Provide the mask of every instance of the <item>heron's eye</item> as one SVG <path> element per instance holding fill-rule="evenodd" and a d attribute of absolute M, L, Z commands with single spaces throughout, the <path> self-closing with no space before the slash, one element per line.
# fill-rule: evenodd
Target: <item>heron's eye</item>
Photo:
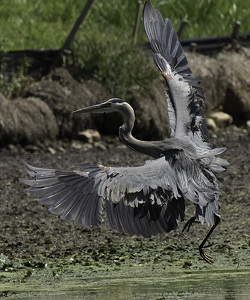
<path fill-rule="evenodd" d="M 126 101 L 119 99 L 114 99 L 113 98 L 112 103 L 116 103 L 114 104 L 119 103 L 123 103 Z"/>

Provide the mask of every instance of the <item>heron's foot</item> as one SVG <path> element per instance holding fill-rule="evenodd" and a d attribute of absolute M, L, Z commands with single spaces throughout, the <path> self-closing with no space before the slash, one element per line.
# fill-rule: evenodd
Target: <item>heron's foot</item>
<path fill-rule="evenodd" d="M 206 262 L 210 264 L 213 263 L 213 258 L 205 252 L 204 248 L 202 247 L 201 249 L 199 246 L 199 251 L 201 256 Z"/>
<path fill-rule="evenodd" d="M 215 217 L 215 222 L 214 224 L 202 242 L 199 247 L 199 251 L 201 256 L 206 262 L 211 264 L 213 261 L 212 257 L 206 254 L 205 249 L 204 251 L 204 246 L 208 239 L 220 222 L 221 219 L 220 216 L 216 214 Z"/>
<path fill-rule="evenodd" d="M 195 222 L 196 218 L 196 216 L 191 217 L 189 220 L 188 220 L 184 226 L 183 230 L 181 231 L 184 232 L 187 227 L 187 232 L 189 232 L 191 225 Z"/>

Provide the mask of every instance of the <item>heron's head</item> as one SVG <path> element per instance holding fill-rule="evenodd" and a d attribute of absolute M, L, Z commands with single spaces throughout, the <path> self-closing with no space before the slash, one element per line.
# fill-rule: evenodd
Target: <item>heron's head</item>
<path fill-rule="evenodd" d="M 118 111 L 123 112 L 124 112 L 124 110 L 128 109 L 128 105 L 130 108 L 130 105 L 126 102 L 118 98 L 112 98 L 105 102 L 91 106 L 76 110 L 71 113 L 101 113 L 108 112 L 106 113 Z"/>

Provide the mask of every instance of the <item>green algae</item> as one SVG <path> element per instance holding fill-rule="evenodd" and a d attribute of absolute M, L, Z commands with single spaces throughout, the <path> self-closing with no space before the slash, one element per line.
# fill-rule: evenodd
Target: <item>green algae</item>
<path fill-rule="evenodd" d="M 41 270 L 32 270 L 32 275 L 24 280 L 19 280 L 24 277 L 25 271 L 21 270 L 11 276 L 0 272 L 0 295 L 4 296 L 10 299 L 108 299 L 202 299 L 247 299 L 250 291 L 250 270 L 246 269 L 232 268 L 228 269 L 214 268 L 200 265 L 187 270 L 180 267 L 172 266 L 167 266 L 163 263 L 157 264 L 150 263 L 146 264 L 123 265 L 118 269 L 113 266 L 102 265 L 90 267 L 84 267 L 79 264 L 69 266 L 60 269 L 58 266 L 46 267 Z"/>

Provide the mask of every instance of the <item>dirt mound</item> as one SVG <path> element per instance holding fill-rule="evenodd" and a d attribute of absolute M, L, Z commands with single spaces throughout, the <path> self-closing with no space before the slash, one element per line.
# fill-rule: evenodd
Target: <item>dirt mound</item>
<path fill-rule="evenodd" d="M 57 123 L 54 115 L 46 103 L 39 99 L 35 98 L 30 98 L 11 100 L 6 100 L 0 93 L 0 140 L 2 144 L 11 143 L 29 143 L 36 144 L 38 141 L 46 139 L 53 139 L 57 136 L 58 128 Z"/>
<path fill-rule="evenodd" d="M 104 134 L 118 134 L 118 128 L 122 123 L 122 119 L 121 115 L 116 113 L 105 115 L 88 114 L 84 115 L 71 115 L 70 113 L 74 110 L 99 103 L 112 98 L 112 95 L 104 88 L 102 84 L 93 79 L 79 82 L 72 77 L 68 70 L 60 68 L 54 71 L 48 76 L 44 77 L 42 81 L 32 84 L 27 95 L 41 99 L 48 105 L 55 115 L 58 123 L 60 137 L 74 138 L 78 132 L 88 128 L 96 129 Z M 161 82 L 155 82 L 150 91 L 146 99 L 133 99 L 130 101 L 136 112 L 136 122 L 134 132 L 139 138 L 162 138 L 166 136 L 168 132 L 168 123 L 166 101 L 164 91 L 165 88 Z"/>
<path fill-rule="evenodd" d="M 110 93 L 98 82 L 94 80 L 88 80 L 79 82 L 72 77 L 68 70 L 61 68 L 55 70 L 48 76 L 46 76 L 39 82 L 32 84 L 26 96 L 31 96 L 43 100 L 48 105 L 55 115 L 59 129 L 59 136 L 62 137 L 72 138 L 77 135 L 78 132 L 87 128 L 95 128 L 95 121 L 98 117 L 89 114 L 85 115 L 71 115 L 71 112 L 82 107 L 102 102 L 111 97 Z"/>
<path fill-rule="evenodd" d="M 238 53 L 233 53 L 229 56 L 227 52 L 222 52 L 218 57 L 218 61 L 220 62 L 220 66 L 218 80 L 218 97 L 224 99 L 223 106 L 223 110 L 229 114 L 232 115 L 236 124 L 242 124 L 246 122 L 246 120 L 250 120 L 250 70 L 249 66 L 250 54 L 250 49 L 243 49 Z"/>
<path fill-rule="evenodd" d="M 221 110 L 232 116 L 235 124 L 242 125 L 246 123 L 246 121 L 250 119 L 250 71 L 249 67 L 250 53 L 250 49 L 244 48 L 239 48 L 238 52 L 230 51 L 222 51 L 216 58 L 212 58 L 196 53 L 190 53 L 187 55 L 190 66 L 194 74 L 201 79 L 205 90 L 207 113 L 216 110 Z"/>
<path fill-rule="evenodd" d="M 169 123 L 167 111 L 167 105 L 165 93 L 166 87 L 164 82 L 158 81 L 156 79 L 153 83 L 146 97 L 142 99 L 133 98 L 130 102 L 135 111 L 136 115 L 136 121 L 134 131 L 133 131 L 136 136 L 143 139 L 162 139 L 168 136 L 169 132 Z"/>
<path fill-rule="evenodd" d="M 3 98 L 0 102 L 0 139 L 10 143 L 21 142 L 34 143 L 38 140 L 55 138 L 57 131 L 60 138 L 75 138 L 79 132 L 89 128 L 98 130 L 101 134 L 118 134 L 118 128 L 122 123 L 122 117 L 117 113 L 105 115 L 88 114 L 84 115 L 71 115 L 72 110 L 102 102 L 113 97 L 102 84 L 94 79 L 76 81 L 67 69 L 59 68 L 47 76 L 43 77 L 41 81 L 33 83 L 27 90 L 26 99 L 18 99 L 9 101 Z M 250 70 L 247 63 L 250 58 L 250 49 L 240 48 L 238 52 L 226 51 L 219 54 L 216 59 L 195 53 L 187 53 L 189 63 L 194 75 L 200 78 L 203 83 L 205 91 L 206 112 L 207 117 L 212 111 L 222 110 L 232 116 L 235 124 L 240 125 L 246 124 L 247 120 L 250 120 Z M 147 90 L 145 97 L 140 96 L 131 97 L 130 102 L 135 110 L 136 121 L 133 133 L 138 139 L 164 139 L 168 134 L 168 121 L 165 94 L 166 87 L 163 81 L 157 80 Z"/>

